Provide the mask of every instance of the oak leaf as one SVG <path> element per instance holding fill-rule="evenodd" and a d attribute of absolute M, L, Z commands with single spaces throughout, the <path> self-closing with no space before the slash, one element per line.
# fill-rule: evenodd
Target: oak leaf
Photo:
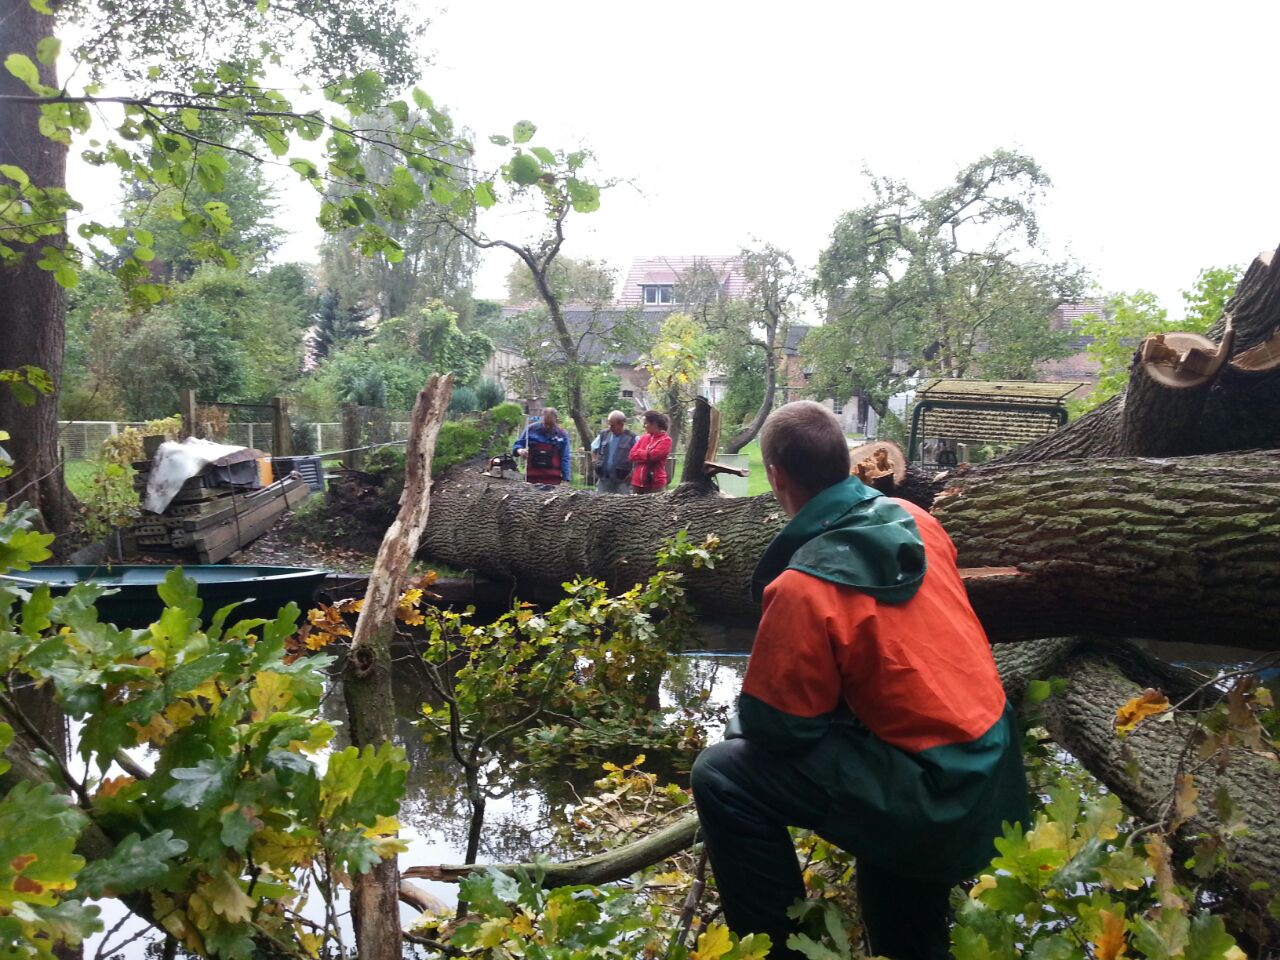
<path fill-rule="evenodd" d="M 1131 699 L 1117 710 L 1115 721 L 1115 730 L 1122 735 L 1129 733 L 1142 721 L 1148 717 L 1162 713 L 1170 708 L 1170 703 L 1163 693 L 1149 687 L 1138 696 Z"/>
<path fill-rule="evenodd" d="M 1093 941 L 1096 951 L 1096 960 L 1119 960 L 1124 957 L 1126 950 L 1125 920 L 1122 912 L 1118 913 L 1108 910 L 1101 910 L 1098 915 L 1102 923 L 1102 928 Z"/>

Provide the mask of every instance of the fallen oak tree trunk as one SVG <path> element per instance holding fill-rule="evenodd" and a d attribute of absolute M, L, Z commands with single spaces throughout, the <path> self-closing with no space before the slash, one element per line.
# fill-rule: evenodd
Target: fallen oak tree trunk
<path fill-rule="evenodd" d="M 1280 602 L 1280 450 L 1230 456 L 993 464 L 980 470 L 951 474 L 934 510 L 958 548 L 961 567 L 1017 567 L 1018 574 L 968 579 L 971 602 L 994 642 L 1076 634 L 1234 644 L 1266 651 L 1280 646 L 1275 614 Z M 696 540 L 713 533 L 721 538 L 723 557 L 712 570 L 691 570 L 686 581 L 692 600 L 701 614 L 732 622 L 752 622 L 759 614 L 748 590 L 754 563 L 787 519 L 771 496 L 727 498 L 686 488 L 650 497 L 614 497 L 552 491 L 455 467 L 435 483 L 432 522 L 424 537 L 424 552 L 436 560 L 516 582 L 524 596 L 555 594 L 561 583 L 581 574 L 605 579 L 612 588 L 626 588 L 652 574 L 658 542 L 684 528 Z"/>
<path fill-rule="evenodd" d="M 1050 734 L 1143 821 L 1155 823 L 1167 818 L 1179 758 L 1186 747 L 1186 732 L 1169 722 L 1145 722 L 1124 740 L 1113 732 L 1117 708 L 1139 695 L 1142 689 L 1100 656 L 1075 656 L 1058 667 L 1067 684 L 1065 692 L 1044 702 Z M 1224 788 L 1248 829 L 1232 837 L 1224 872 L 1232 894 L 1224 905 L 1230 911 L 1245 913 L 1236 922 L 1262 942 L 1275 943 L 1280 936 L 1280 919 L 1269 912 L 1280 888 L 1280 811 L 1275 802 L 1280 793 L 1280 770 L 1274 757 L 1237 748 L 1224 768 L 1209 767 L 1195 775 L 1200 802 L 1176 835 L 1175 848 L 1183 858 L 1192 854 L 1197 837 L 1217 832 L 1223 826 L 1213 811 L 1211 797 Z"/>

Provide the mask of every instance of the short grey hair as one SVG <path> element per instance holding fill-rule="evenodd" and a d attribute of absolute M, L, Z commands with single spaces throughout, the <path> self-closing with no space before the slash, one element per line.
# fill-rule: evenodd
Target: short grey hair
<path fill-rule="evenodd" d="M 606 422 L 612 423 L 613 421 L 618 420 L 626 422 L 627 417 L 621 410 L 613 410 L 608 414 Z"/>

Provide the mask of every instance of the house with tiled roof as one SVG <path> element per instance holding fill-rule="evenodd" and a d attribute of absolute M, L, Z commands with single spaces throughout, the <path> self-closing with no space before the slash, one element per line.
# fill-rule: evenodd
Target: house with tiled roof
<path fill-rule="evenodd" d="M 1093 299 L 1078 302 L 1061 304 L 1050 314 L 1050 328 L 1055 331 L 1067 331 L 1071 333 L 1069 344 L 1073 352 L 1069 356 L 1041 362 L 1038 366 L 1042 380 L 1053 382 L 1084 381 L 1088 386 L 1079 391 L 1078 396 L 1085 396 L 1098 381 L 1100 364 L 1088 355 L 1087 350 L 1094 339 L 1079 332 L 1080 324 L 1084 317 L 1091 314 L 1107 317 L 1110 313 L 1107 300 Z"/>
<path fill-rule="evenodd" d="M 684 256 L 659 255 L 635 258 L 618 291 L 617 302 L 622 306 L 669 309 L 680 305 L 682 281 L 695 270 L 707 269 L 715 276 L 719 284 L 721 297 L 727 300 L 740 299 L 746 296 L 749 285 L 739 256 Z"/>

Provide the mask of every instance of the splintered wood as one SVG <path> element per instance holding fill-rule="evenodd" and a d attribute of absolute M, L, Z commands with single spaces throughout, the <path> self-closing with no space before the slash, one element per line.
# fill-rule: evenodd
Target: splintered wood
<path fill-rule="evenodd" d="M 906 473 L 906 460 L 900 448 L 888 441 L 881 441 L 856 447 L 850 450 L 851 466 L 851 474 L 866 484 L 886 492 L 891 492 L 904 480 Z"/>

